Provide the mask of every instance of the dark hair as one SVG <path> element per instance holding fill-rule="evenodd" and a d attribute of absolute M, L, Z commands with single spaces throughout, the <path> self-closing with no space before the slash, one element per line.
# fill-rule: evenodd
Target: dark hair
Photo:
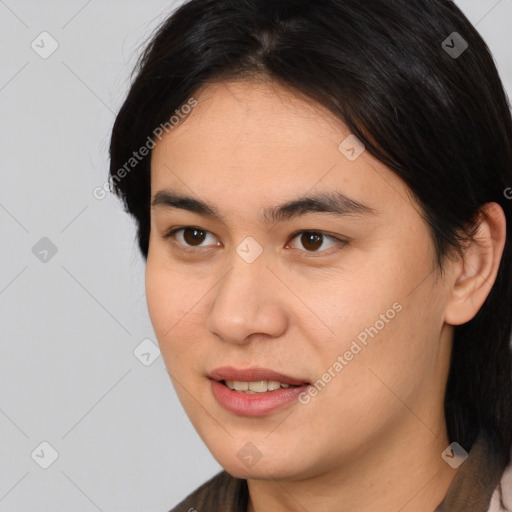
<path fill-rule="evenodd" d="M 512 122 L 507 98 L 490 52 L 477 31 L 451 0 L 191 0 L 179 7 L 153 34 L 135 68 L 138 72 L 112 129 L 110 177 L 115 191 L 138 224 L 138 246 L 147 260 L 150 226 L 150 157 L 144 159 L 120 178 L 120 169 L 154 134 L 155 128 L 162 124 L 199 89 L 211 82 L 227 79 L 263 77 L 287 87 L 330 109 L 365 144 L 368 151 L 395 172 L 409 186 L 430 226 L 438 271 L 443 272 L 443 260 L 450 250 L 461 251 L 463 241 L 474 234 L 474 222 L 483 204 L 496 201 L 507 217 L 507 239 L 497 278 L 483 306 L 471 321 L 455 327 L 452 357 L 445 398 L 448 437 L 468 450 L 481 430 L 492 439 L 492 448 L 504 467 L 509 461 L 512 442 L 512 371 L 510 343 L 512 316 L 512 201 L 505 198 L 505 190 L 512 185 Z M 459 56 L 447 50 L 451 48 L 465 49 L 464 40 L 469 47 Z"/>

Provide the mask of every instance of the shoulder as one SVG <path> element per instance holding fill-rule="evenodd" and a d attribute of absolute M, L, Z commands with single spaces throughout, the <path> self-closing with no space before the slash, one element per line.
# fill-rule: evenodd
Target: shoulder
<path fill-rule="evenodd" d="M 491 503 L 488 512 L 512 512 L 512 461 L 507 467 L 504 472 L 501 479 L 500 484 L 495 490 L 491 500 Z"/>
<path fill-rule="evenodd" d="M 209 511 L 214 512 L 218 510 L 224 512 L 246 512 L 247 502 L 247 484 L 245 480 L 234 477 L 223 470 L 204 483 L 168 512 L 205 512 Z"/>

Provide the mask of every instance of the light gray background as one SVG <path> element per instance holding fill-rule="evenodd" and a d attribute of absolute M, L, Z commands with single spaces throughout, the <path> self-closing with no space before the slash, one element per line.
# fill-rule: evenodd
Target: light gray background
<path fill-rule="evenodd" d="M 135 244 L 135 226 L 112 194 L 99 201 L 91 192 L 107 179 L 109 135 L 114 118 L 127 92 L 131 70 L 143 42 L 178 3 L 161 0 L 76 0 L 70 1 L 0 0 L 0 255 L 0 511 L 167 511 L 186 495 L 221 469 L 198 437 L 177 400 L 160 355 L 147 367 L 132 352 L 145 338 L 156 342 L 147 312 L 144 293 L 144 263 Z M 461 0 L 457 2 L 486 39 L 493 52 L 508 92 L 512 97 L 512 0 Z M 58 42 L 58 49 L 45 60 L 30 45 L 45 30 Z M 31 250 L 42 237 L 48 237 L 58 252 L 44 263 Z M 48 442 L 59 456 L 46 470 L 38 465 L 50 460 L 51 452 L 42 442 Z"/>

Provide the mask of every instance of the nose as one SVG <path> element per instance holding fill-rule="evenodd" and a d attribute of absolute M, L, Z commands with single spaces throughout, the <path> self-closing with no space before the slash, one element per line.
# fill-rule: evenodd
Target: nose
<path fill-rule="evenodd" d="M 214 289 L 216 294 L 211 306 L 207 321 L 207 329 L 222 340 L 229 343 L 244 344 L 249 342 L 255 335 L 272 338 L 282 336 L 287 329 L 288 321 L 285 304 L 286 298 L 286 289 L 267 266 L 265 260 L 262 256 L 252 263 L 248 263 L 235 254 L 232 268 Z"/>

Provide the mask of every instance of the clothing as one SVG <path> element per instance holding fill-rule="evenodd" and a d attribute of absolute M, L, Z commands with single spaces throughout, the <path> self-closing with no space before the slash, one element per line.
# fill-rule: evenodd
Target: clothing
<path fill-rule="evenodd" d="M 449 488 L 443 500 L 433 512 L 512 512 L 512 462 L 504 471 L 499 463 L 491 454 L 488 443 L 485 437 L 480 434 L 475 441 L 466 459 L 459 468 L 457 474 Z M 225 471 L 221 471 L 190 494 L 174 508 L 169 512 L 247 512 L 249 492 L 246 480 L 233 477 Z"/>

